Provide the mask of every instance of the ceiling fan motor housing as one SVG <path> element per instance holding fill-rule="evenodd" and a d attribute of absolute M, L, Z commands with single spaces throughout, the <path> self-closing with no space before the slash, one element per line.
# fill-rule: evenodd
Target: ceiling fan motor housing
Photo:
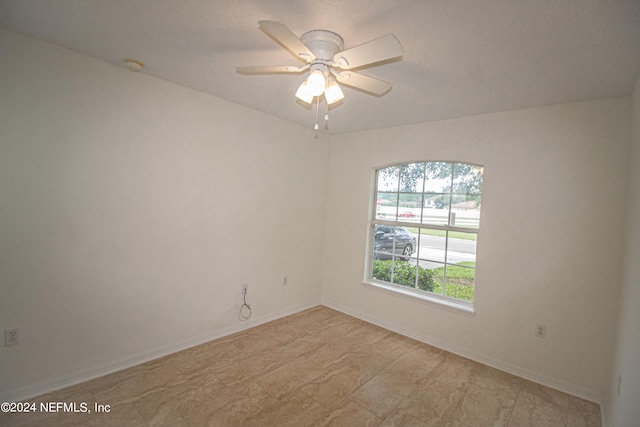
<path fill-rule="evenodd" d="M 333 32 L 325 30 L 313 30 L 303 34 L 300 39 L 314 54 L 317 58 L 311 63 L 329 63 L 333 61 L 335 54 L 343 50 L 344 46 L 344 41 L 341 36 Z"/>

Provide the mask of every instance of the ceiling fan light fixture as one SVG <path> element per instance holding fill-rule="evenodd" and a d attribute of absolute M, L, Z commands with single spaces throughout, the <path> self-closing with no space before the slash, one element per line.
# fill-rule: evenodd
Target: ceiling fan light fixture
<path fill-rule="evenodd" d="M 340 87 L 336 81 L 330 81 L 325 91 L 325 97 L 327 104 L 332 104 L 343 99 L 344 95 Z"/>
<path fill-rule="evenodd" d="M 299 87 L 295 95 L 297 98 L 306 103 L 310 105 L 313 100 L 314 96 L 312 92 L 307 83 L 307 80 L 306 80 L 302 82 L 302 83 Z"/>
<path fill-rule="evenodd" d="M 390 60 L 400 58 L 403 54 L 402 46 L 394 35 L 389 34 L 351 48 L 344 50 L 344 41 L 339 34 L 326 30 L 314 30 L 304 33 L 300 38 L 285 25 L 277 21 L 263 20 L 258 22 L 261 30 L 307 64 L 303 66 L 252 66 L 235 68 L 238 73 L 247 75 L 260 74 L 301 73 L 309 70 L 310 74 L 299 86 L 295 95 L 300 101 L 309 104 L 316 102 L 316 124 L 313 129 L 318 129 L 319 106 L 323 93 L 328 112 L 330 104 L 334 104 L 344 98 L 340 83 L 376 96 L 383 96 L 393 87 L 390 83 L 352 71 L 351 70 L 384 62 Z M 324 120 L 328 120 L 327 113 Z"/>
<path fill-rule="evenodd" d="M 317 69 L 312 71 L 307 80 L 306 84 L 313 96 L 318 96 L 322 95 L 325 91 L 327 83 L 326 81 L 326 77 L 323 71 Z"/>

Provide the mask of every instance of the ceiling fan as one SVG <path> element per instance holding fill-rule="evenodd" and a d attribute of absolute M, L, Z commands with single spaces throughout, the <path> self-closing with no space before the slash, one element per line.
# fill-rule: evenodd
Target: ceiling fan
<path fill-rule="evenodd" d="M 382 96 L 392 88 L 391 83 L 358 73 L 351 70 L 376 64 L 403 56 L 402 45 L 394 35 L 389 34 L 344 51 L 344 41 L 339 34 L 325 30 L 315 30 L 304 33 L 299 39 L 286 25 L 276 21 L 263 20 L 259 22 L 260 29 L 307 64 L 300 66 L 256 66 L 236 67 L 237 72 L 244 75 L 286 73 L 299 74 L 310 70 L 309 75 L 298 88 L 295 97 L 308 104 L 312 104 L 315 98 L 317 105 L 323 96 L 327 106 L 343 99 L 344 95 L 338 82 L 376 96 Z M 328 114 L 324 118 L 328 121 Z M 315 129 L 319 127 L 316 122 Z"/>

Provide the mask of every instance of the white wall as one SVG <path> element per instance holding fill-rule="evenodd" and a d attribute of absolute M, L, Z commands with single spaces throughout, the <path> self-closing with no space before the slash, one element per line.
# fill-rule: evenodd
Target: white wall
<path fill-rule="evenodd" d="M 76 53 L 3 30 L 0 34 L 0 284 L 0 329 L 21 327 L 22 344 L 0 350 L 0 400 L 26 396 L 94 376 L 319 303 L 320 295 L 329 147 L 324 137 L 315 140 L 311 131 L 240 106 Z M 249 298 L 254 317 L 244 324 L 238 319 L 242 282 L 249 282 Z M 286 273 L 289 286 L 280 285 Z"/>
<path fill-rule="evenodd" d="M 640 131 L 640 75 L 636 82 L 633 95 L 632 122 L 632 143 L 628 158 L 629 170 L 627 185 L 627 202 L 624 235 L 623 270 L 619 303 L 620 323 L 619 322 L 615 362 L 611 375 L 611 386 L 605 408 L 608 426 L 617 427 L 629 427 L 638 425 L 640 418 L 640 279 Z M 621 377 L 620 394 L 618 394 L 618 383 Z"/>
<path fill-rule="evenodd" d="M 341 135 L 332 137 L 325 247 L 325 269 L 322 293 L 323 303 L 428 342 L 552 386 L 599 402 L 608 388 L 616 314 L 617 291 L 620 280 L 620 262 L 627 150 L 630 138 L 630 98 L 626 97 L 470 117 L 381 130 Z M 362 285 L 373 169 L 379 165 L 418 160 L 455 160 L 485 165 L 480 235 L 478 240 L 475 315 L 470 317 L 426 303 L 390 295 Z M 534 337 L 535 323 L 547 324 L 546 339 Z"/>

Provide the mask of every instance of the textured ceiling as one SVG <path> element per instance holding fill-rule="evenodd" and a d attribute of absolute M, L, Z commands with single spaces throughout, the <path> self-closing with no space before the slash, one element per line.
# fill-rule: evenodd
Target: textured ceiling
<path fill-rule="evenodd" d="M 544 105 L 629 95 L 640 70 L 640 1 L 636 0 L 334 0 L 313 1 L 257 0 L 0 0 L 0 27 L 64 46 L 121 66 L 123 58 L 135 58 L 145 63 L 144 73 L 220 97 L 312 128 L 316 112 L 297 103 L 293 93 L 304 77 L 300 75 L 242 75 L 235 73 L 235 66 L 264 65 L 299 65 L 303 64 L 258 29 L 258 20 L 275 20 L 284 23 L 298 36 L 311 29 L 327 29 L 342 35 L 347 49 L 388 33 L 394 33 L 405 48 L 402 60 L 360 70 L 364 74 L 394 83 L 391 91 L 379 98 L 346 87 L 344 103 L 331 110 L 327 133 L 341 133 Z"/>

